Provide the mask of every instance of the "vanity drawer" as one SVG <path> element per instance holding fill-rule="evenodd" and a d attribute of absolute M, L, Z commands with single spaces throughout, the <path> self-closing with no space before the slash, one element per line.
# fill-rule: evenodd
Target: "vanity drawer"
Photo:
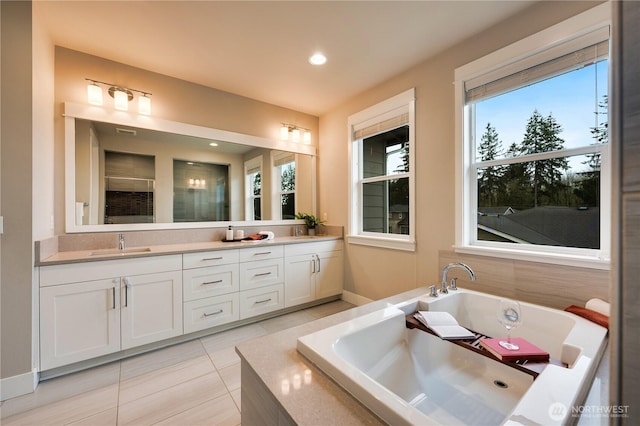
<path fill-rule="evenodd" d="M 240 262 L 246 262 L 278 258 L 282 258 L 284 254 L 284 249 L 282 245 L 260 245 L 262 246 L 246 248 L 240 250 Z"/>
<path fill-rule="evenodd" d="M 185 301 L 183 309 L 184 329 L 184 333 L 188 333 L 197 331 L 239 320 L 240 319 L 239 310 L 239 292 L 230 294 L 186 302 Z"/>
<path fill-rule="evenodd" d="M 284 308 L 284 284 L 277 284 L 271 286 L 250 290 L 240 292 L 240 319 L 243 319 L 263 314 Z"/>
<path fill-rule="evenodd" d="M 231 250 L 221 250 L 206 252 L 189 253 L 183 254 L 183 269 L 188 269 L 205 267 L 229 264 L 238 263 L 239 259 L 239 250 L 235 249 Z"/>
<path fill-rule="evenodd" d="M 313 242 L 294 244 L 287 245 L 285 249 L 285 256 L 293 256 L 309 254 L 314 254 L 339 250 L 343 250 L 343 241 L 338 239 L 325 241 Z"/>
<path fill-rule="evenodd" d="M 211 267 L 188 269 L 183 270 L 183 301 L 193 300 L 235 292 L 239 291 L 239 266 L 236 262 L 235 264 L 217 266 Z"/>
<path fill-rule="evenodd" d="M 284 282 L 284 263 L 282 258 L 274 259 L 244 263 L 240 265 L 240 291 L 247 290 L 268 286 L 270 285 Z"/>

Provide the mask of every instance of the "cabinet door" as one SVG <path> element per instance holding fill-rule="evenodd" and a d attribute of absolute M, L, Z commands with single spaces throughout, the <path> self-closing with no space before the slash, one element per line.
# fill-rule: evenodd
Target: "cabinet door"
<path fill-rule="evenodd" d="M 41 371 L 108 354 L 120 350 L 120 279 L 103 279 L 72 284 L 45 287 L 40 290 L 40 331 Z"/>
<path fill-rule="evenodd" d="M 319 299 L 339 294 L 343 291 L 344 270 L 343 272 L 343 251 L 332 251 L 334 252 L 319 253 L 317 258 L 316 273 L 316 298 Z"/>
<path fill-rule="evenodd" d="M 182 275 L 180 271 L 132 276 L 122 278 L 121 313 L 121 326 L 122 350 L 180 335 L 183 331 L 182 323 L 183 319 L 182 310 Z"/>
<path fill-rule="evenodd" d="M 294 306 L 303 303 L 315 300 L 315 275 L 316 259 L 314 254 L 303 255 L 287 257 L 285 262 L 285 307 Z"/>

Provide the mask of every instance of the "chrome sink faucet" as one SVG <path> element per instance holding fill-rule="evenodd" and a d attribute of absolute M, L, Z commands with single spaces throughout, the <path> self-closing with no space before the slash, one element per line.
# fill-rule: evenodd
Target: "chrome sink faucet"
<path fill-rule="evenodd" d="M 118 237 L 119 239 L 118 248 L 120 251 L 124 251 L 126 246 L 125 243 L 125 238 L 123 233 L 120 233 Z"/>
<path fill-rule="evenodd" d="M 466 270 L 469 275 L 471 280 L 474 281 L 476 280 L 476 276 L 472 269 L 467 265 L 463 263 L 458 262 L 456 263 L 451 263 L 446 266 L 443 270 L 440 293 L 448 293 L 447 284 L 447 275 L 450 269 L 458 268 Z M 457 290 L 456 281 L 455 283 L 456 278 L 452 279 L 452 284 L 450 288 L 452 290 Z"/>

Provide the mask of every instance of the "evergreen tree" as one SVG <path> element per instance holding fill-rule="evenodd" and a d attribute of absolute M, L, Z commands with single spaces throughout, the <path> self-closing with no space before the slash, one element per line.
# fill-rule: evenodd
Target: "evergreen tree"
<path fill-rule="evenodd" d="M 498 205 L 498 195 L 504 191 L 505 187 L 503 179 L 504 171 L 504 167 L 500 166 L 490 166 L 478 171 L 478 205 L 485 207 L 494 206 Z M 500 148 L 502 144 L 495 128 L 488 122 L 485 131 L 481 138 L 481 142 L 478 148 L 478 152 L 481 161 L 488 161 L 496 159 L 500 154 Z"/>
<path fill-rule="evenodd" d="M 568 161 L 564 158 L 554 158 L 545 160 L 538 160 L 526 164 L 533 188 L 533 202 L 534 206 L 558 203 L 558 195 L 563 189 L 562 177 L 564 171 L 568 169 Z M 564 140 L 559 137 L 562 128 L 551 114 L 545 118 L 536 109 L 528 120 L 524 137 L 520 147 L 521 153 L 525 155 L 559 150 L 564 148 Z"/>
<path fill-rule="evenodd" d="M 500 195 L 497 204 L 511 207 L 518 210 L 532 207 L 531 198 L 531 192 L 530 177 L 525 163 L 514 163 L 505 166 L 502 178 L 502 184 L 505 189 Z M 520 155 L 521 149 L 516 143 L 512 143 L 506 153 L 507 158 L 512 158 Z"/>
<path fill-rule="evenodd" d="M 590 170 L 580 173 L 582 179 L 577 183 L 574 192 L 582 201 L 582 204 L 588 206 L 599 206 L 600 202 L 600 183 L 601 153 L 587 154 L 587 159 L 583 164 L 589 166 Z M 604 94 L 603 100 L 599 105 L 600 109 L 595 112 L 597 118 L 602 115 L 604 118 L 600 119 L 596 127 L 590 129 L 596 144 L 604 144 L 608 143 L 608 96 Z"/>

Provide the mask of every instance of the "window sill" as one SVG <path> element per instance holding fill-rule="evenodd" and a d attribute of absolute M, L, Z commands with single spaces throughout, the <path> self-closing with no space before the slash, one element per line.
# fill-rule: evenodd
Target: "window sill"
<path fill-rule="evenodd" d="M 416 245 L 415 241 L 411 240 L 391 238 L 386 238 L 369 236 L 355 235 L 349 235 L 346 239 L 348 244 L 361 245 L 382 248 L 397 250 L 414 252 Z"/>
<path fill-rule="evenodd" d="M 547 252 L 528 250 L 518 250 L 502 248 L 470 246 L 453 246 L 456 253 L 495 257 L 507 259 L 535 262 L 575 267 L 603 270 L 610 270 L 610 260 L 598 258 L 594 256 L 571 254 L 547 253 Z"/>

